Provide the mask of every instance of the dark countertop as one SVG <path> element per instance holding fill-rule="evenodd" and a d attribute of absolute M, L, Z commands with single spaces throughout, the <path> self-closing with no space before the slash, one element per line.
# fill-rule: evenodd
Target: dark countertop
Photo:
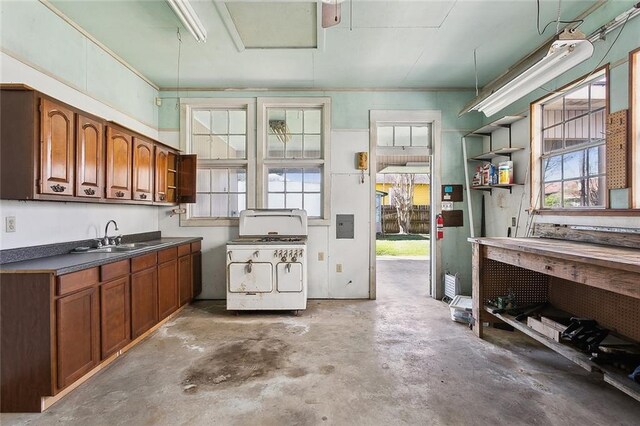
<path fill-rule="evenodd" d="M 149 246 L 130 251 L 109 253 L 73 253 L 44 257 L 16 262 L 0 264 L 0 273 L 51 273 L 55 275 L 61 275 L 106 264 L 134 257 L 187 243 L 201 241 L 203 237 L 185 237 L 183 238 L 162 238 L 153 240 L 145 241 Z"/>

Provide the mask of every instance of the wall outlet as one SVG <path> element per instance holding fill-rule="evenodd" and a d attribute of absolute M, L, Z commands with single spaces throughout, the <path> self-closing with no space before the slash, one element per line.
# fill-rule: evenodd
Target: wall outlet
<path fill-rule="evenodd" d="M 10 216 L 6 217 L 6 224 L 5 228 L 6 232 L 16 232 L 16 220 L 15 216 Z"/>
<path fill-rule="evenodd" d="M 318 252 L 318 261 L 324 261 L 324 252 Z"/>
<path fill-rule="evenodd" d="M 516 226 L 516 217 L 512 217 L 511 220 L 511 226 Z"/>
<path fill-rule="evenodd" d="M 342 271 L 342 264 L 336 264 L 336 272 L 341 273 Z"/>

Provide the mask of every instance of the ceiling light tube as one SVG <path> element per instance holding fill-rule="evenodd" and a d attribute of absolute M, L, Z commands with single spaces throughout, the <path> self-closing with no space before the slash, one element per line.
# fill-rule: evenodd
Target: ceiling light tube
<path fill-rule="evenodd" d="M 206 30 L 190 3 L 189 0 L 166 0 L 173 10 L 184 26 L 193 36 L 198 42 L 206 42 L 207 34 Z"/>
<path fill-rule="evenodd" d="M 491 94 L 471 109 L 481 111 L 488 117 L 495 114 L 504 108 L 553 79 L 559 76 L 592 56 L 594 48 L 591 42 L 585 39 L 559 40 L 553 42 L 546 56 L 509 82 Z"/>

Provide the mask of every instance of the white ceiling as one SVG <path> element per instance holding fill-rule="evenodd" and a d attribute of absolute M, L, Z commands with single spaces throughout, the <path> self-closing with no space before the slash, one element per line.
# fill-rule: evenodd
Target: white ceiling
<path fill-rule="evenodd" d="M 393 1 L 355 0 L 342 2 L 342 20 L 339 25 L 319 32 L 321 49 L 237 49 L 213 0 L 190 0 L 208 32 L 207 43 L 197 43 L 182 25 L 164 0 L 49 0 L 53 5 L 161 88 L 176 87 L 178 48 L 176 28 L 181 26 L 182 40 L 179 86 L 197 88 L 442 88 L 473 87 L 475 83 L 473 53 L 477 49 L 479 83 L 482 87 L 554 34 L 556 28 L 552 24 L 542 37 L 536 31 L 536 0 L 399 0 Z M 238 27 L 255 40 L 263 32 L 268 33 L 270 23 L 282 31 L 283 25 L 290 25 L 292 40 L 310 34 L 303 20 L 270 18 L 263 8 L 273 1 L 264 0 L 252 11 L 241 7 L 243 24 Z M 589 8 L 597 0 L 562 0 L 561 18 L 568 21 Z M 558 0 L 541 0 L 541 23 L 545 24 L 556 18 Z M 279 14 L 289 14 L 279 1 Z M 253 20 L 257 25 L 252 31 L 249 23 Z"/>

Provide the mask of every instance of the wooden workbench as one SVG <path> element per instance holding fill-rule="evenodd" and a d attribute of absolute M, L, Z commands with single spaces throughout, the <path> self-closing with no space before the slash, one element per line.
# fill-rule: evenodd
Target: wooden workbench
<path fill-rule="evenodd" d="M 506 322 L 586 369 L 604 374 L 602 378 L 640 401 L 640 386 L 617 372 L 592 363 L 587 356 L 569 346 L 551 340 L 509 316 L 492 314 L 486 304 L 487 300 L 513 292 L 518 306 L 547 302 L 555 307 L 577 316 L 593 318 L 605 327 L 633 340 L 640 341 L 640 248 L 616 247 L 582 242 L 533 237 L 529 238 L 469 238 L 473 245 L 473 256 L 472 279 L 474 330 L 478 338 L 483 336 L 483 323 Z"/>

